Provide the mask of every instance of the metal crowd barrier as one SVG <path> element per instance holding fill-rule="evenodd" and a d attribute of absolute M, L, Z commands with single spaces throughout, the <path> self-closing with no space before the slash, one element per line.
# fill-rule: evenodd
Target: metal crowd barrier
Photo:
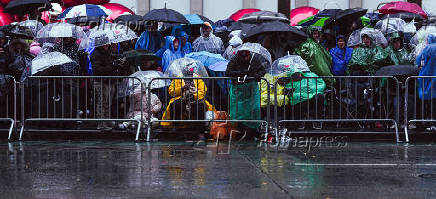
<path fill-rule="evenodd" d="M 260 97 L 262 92 L 270 93 L 269 86 L 263 91 L 258 82 L 251 78 L 244 79 L 239 79 L 224 77 L 182 77 L 180 78 L 154 78 L 148 85 L 147 90 L 153 92 L 148 92 L 148 108 L 154 105 L 152 94 L 160 97 L 162 105 L 162 111 L 152 113 L 152 109 L 148 109 L 147 119 L 148 121 L 147 142 L 148 141 L 155 125 L 159 126 L 164 129 L 193 128 L 197 131 L 206 130 L 211 122 L 230 122 L 239 126 L 241 123 L 252 127 L 258 125 L 266 128 L 266 133 L 268 133 L 270 118 L 270 105 L 263 109 L 260 108 Z M 227 119 L 215 119 L 212 111 L 226 111 L 230 117 Z M 161 84 L 163 80 L 168 86 L 164 88 L 157 89 L 153 86 Z M 235 117 L 235 113 L 243 113 L 243 111 L 249 111 L 248 115 Z M 253 110 L 241 110 L 243 106 L 253 108 Z M 235 101 L 240 103 L 243 99 L 245 104 L 239 106 Z M 269 84 L 265 78 L 259 81 Z M 233 98 L 229 97 L 231 92 L 233 92 Z M 195 88 L 197 89 L 191 89 L 188 87 Z M 259 97 L 259 101 L 255 100 Z M 153 121 L 151 116 L 153 115 Z"/>
<path fill-rule="evenodd" d="M 1 109 L 0 114 L 0 121 L 10 122 L 10 125 L 8 127 L 8 139 L 12 139 L 11 138 L 13 131 L 15 125 L 16 127 L 17 117 L 17 83 L 14 78 L 15 77 L 4 75 L 0 75 L 0 105 Z"/>
<path fill-rule="evenodd" d="M 407 78 L 405 85 L 404 120 L 404 127 L 406 132 L 411 128 L 411 124 L 415 129 L 417 124 L 429 124 L 426 126 L 435 126 L 436 122 L 436 93 L 433 93 L 433 90 L 436 89 L 436 76 L 415 76 Z M 435 131 L 436 129 L 430 129 L 430 131 Z"/>
<path fill-rule="evenodd" d="M 274 118 L 276 129 L 276 134 L 282 134 L 276 137 L 278 143 L 280 136 L 284 136 L 281 130 L 287 127 L 285 123 L 290 123 L 304 125 L 305 122 L 312 122 L 313 128 L 323 129 L 323 123 L 336 123 L 336 128 L 345 123 L 357 123 L 360 128 L 379 122 L 394 124 L 391 128 L 395 129 L 396 142 L 400 142 L 398 128 L 400 104 L 401 99 L 400 90 L 400 83 L 395 77 L 353 76 L 337 76 L 333 77 L 297 77 L 293 78 L 287 77 L 279 78 L 274 84 Z M 336 84 L 328 86 L 325 84 L 325 80 L 335 80 Z M 278 86 L 285 86 L 283 91 L 278 91 Z M 299 129 L 298 125 L 290 128 L 293 129 Z M 408 141 L 408 136 L 406 131 L 405 136 L 406 141 Z M 277 92 L 282 92 L 282 98 Z"/>
<path fill-rule="evenodd" d="M 63 129 L 77 129 L 78 126 L 86 124 L 87 128 L 92 123 L 98 123 L 97 127 L 108 128 L 113 127 L 113 122 L 124 122 L 137 123 L 136 132 L 136 140 L 138 140 L 140 135 L 142 120 L 142 103 L 135 103 L 135 98 L 131 96 L 135 88 L 141 89 L 141 94 L 145 89 L 140 79 L 131 77 L 97 76 L 31 76 L 21 82 L 21 118 L 22 124 L 19 139 L 22 140 L 24 131 L 27 127 L 28 123 L 36 123 L 47 122 L 37 127 L 52 127 L 61 122 L 71 126 L 62 126 Z M 128 117 L 129 110 L 139 110 L 141 116 L 133 117 Z M 137 100 L 142 101 L 142 95 Z"/>

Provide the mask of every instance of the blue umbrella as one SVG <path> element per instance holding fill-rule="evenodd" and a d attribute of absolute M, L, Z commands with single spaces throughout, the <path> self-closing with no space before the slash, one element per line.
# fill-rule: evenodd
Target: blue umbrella
<path fill-rule="evenodd" d="M 228 66 L 229 61 L 225 60 L 227 61 L 221 61 L 214 64 L 208 67 L 211 71 L 221 72 L 225 72 L 227 68 L 227 64 Z"/>
<path fill-rule="evenodd" d="M 204 22 L 208 22 L 212 25 L 214 25 L 214 22 L 207 18 L 201 15 L 195 14 L 187 14 L 183 16 L 188 20 L 191 25 L 200 25 L 204 23 Z"/>
<path fill-rule="evenodd" d="M 226 59 L 219 54 L 215 54 L 204 51 L 200 52 L 195 52 L 187 54 L 184 56 L 186 57 L 198 60 L 205 66 L 209 68 L 211 66 L 219 62 L 226 61 Z"/>

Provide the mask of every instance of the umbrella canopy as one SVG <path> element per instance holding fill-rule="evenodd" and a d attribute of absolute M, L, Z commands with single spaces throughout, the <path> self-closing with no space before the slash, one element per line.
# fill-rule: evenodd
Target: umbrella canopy
<path fill-rule="evenodd" d="M 32 13 L 36 10 L 38 10 L 41 12 L 49 10 L 51 6 L 50 2 L 47 0 L 14 0 L 10 2 L 9 2 L 7 6 L 5 7 L 4 12 L 12 14 L 17 14 L 22 15 Z"/>
<path fill-rule="evenodd" d="M 248 9 L 241 9 L 232 14 L 229 18 L 235 21 L 237 21 L 246 14 L 252 13 L 254 12 L 258 12 L 262 10 L 258 9 L 254 9 L 250 8 Z"/>
<path fill-rule="evenodd" d="M 181 59 L 174 60 L 169 66 L 166 70 L 165 73 L 168 77 L 191 77 L 195 76 L 204 77 L 208 77 L 208 74 L 206 69 L 203 64 L 199 61 L 194 59 L 188 58 L 179 58 Z"/>
<path fill-rule="evenodd" d="M 329 19 L 329 17 L 321 17 L 313 16 L 308 18 L 304 20 L 303 20 L 298 23 L 299 26 L 307 27 L 308 26 L 312 26 L 323 27 L 325 23 L 325 21 Z"/>
<path fill-rule="evenodd" d="M 196 25 L 201 25 L 205 22 L 207 22 L 211 24 L 212 25 L 214 25 L 214 22 L 206 17 L 202 16 L 203 15 L 193 14 L 187 14 L 183 16 L 189 21 L 189 24 Z"/>
<path fill-rule="evenodd" d="M 162 22 L 175 23 L 188 24 L 189 22 L 182 14 L 176 11 L 171 9 L 164 8 L 162 9 L 156 9 L 152 10 L 144 16 L 144 20 L 149 21 L 155 21 Z"/>
<path fill-rule="evenodd" d="M 204 66 L 208 67 L 215 64 L 219 62 L 226 61 L 226 59 L 219 54 L 215 54 L 204 51 L 200 52 L 193 52 L 185 55 L 185 57 L 194 59 L 200 61 Z"/>
<path fill-rule="evenodd" d="M 66 55 L 59 52 L 49 52 L 47 53 L 38 55 L 35 59 L 32 60 L 31 73 L 31 75 L 36 75 L 34 74 L 40 73 L 50 68 L 55 66 L 64 67 L 77 67 L 77 63 L 75 62 L 70 58 Z"/>
<path fill-rule="evenodd" d="M 372 38 L 372 40 L 376 43 L 374 44 L 380 45 L 387 46 L 388 43 L 385 37 L 381 31 L 376 29 L 370 28 L 365 27 L 365 28 L 358 30 L 354 31 L 350 36 L 347 45 L 351 47 L 354 46 L 358 46 L 356 45 L 362 44 L 362 37 L 363 35 L 367 35 Z"/>
<path fill-rule="evenodd" d="M 227 66 L 229 62 L 230 61 L 225 60 L 227 61 L 221 61 L 209 66 L 208 65 L 209 70 L 219 72 L 225 72 L 227 68 Z"/>
<path fill-rule="evenodd" d="M 390 18 L 382 20 L 381 20 L 375 24 L 374 28 L 379 30 L 385 34 L 387 34 L 395 32 L 404 32 L 404 27 L 406 26 L 406 22 L 403 20 L 399 18 Z"/>
<path fill-rule="evenodd" d="M 377 71 L 375 75 L 378 76 L 406 76 L 404 75 L 410 76 L 414 76 L 419 74 L 420 70 L 418 67 L 411 65 L 393 65 L 389 66 L 383 67 Z"/>
<path fill-rule="evenodd" d="M 130 64 L 137 65 L 141 64 L 142 61 L 147 60 L 151 60 L 158 61 L 162 59 L 160 57 L 155 55 L 154 53 L 147 50 L 139 49 L 134 49 L 136 50 L 131 50 L 124 53 L 123 52 L 123 57 L 126 57 Z"/>
<path fill-rule="evenodd" d="M 137 36 L 134 31 L 131 30 L 131 29 L 124 25 L 120 24 L 114 24 L 106 23 L 94 28 L 89 31 L 89 35 L 85 40 L 81 42 L 80 47 L 80 49 L 85 49 L 95 47 L 103 46 L 109 44 L 116 43 L 120 43 L 126 41 L 132 40 L 137 38 Z"/>
<path fill-rule="evenodd" d="M 239 22 L 250 23 L 259 23 L 271 21 L 280 21 L 289 24 L 290 22 L 290 20 L 284 15 L 280 13 L 268 11 L 261 11 L 257 12 L 254 12 L 246 14 L 241 18 L 238 20 Z"/>
<path fill-rule="evenodd" d="M 58 19 L 69 19 L 77 17 L 100 17 L 104 16 L 106 17 L 112 14 L 112 12 L 108 9 L 103 6 L 99 5 L 87 4 L 84 4 L 72 7 L 71 7 L 67 9 L 58 16 Z"/>
<path fill-rule="evenodd" d="M 389 18 L 398 18 L 402 19 L 407 22 L 414 21 L 421 21 L 425 19 L 420 15 L 415 13 L 402 12 L 398 12 L 400 13 L 392 14 L 387 14 L 381 17 L 382 20 Z"/>
<path fill-rule="evenodd" d="M 38 31 L 42 29 L 44 25 L 40 22 L 36 20 L 28 20 L 20 22 L 19 22 L 13 25 L 15 25 L 27 27 L 32 30 L 34 38 L 37 35 Z"/>
<path fill-rule="evenodd" d="M 347 26 L 344 24 L 346 24 L 350 23 L 363 16 L 367 13 L 367 9 L 357 8 L 351 8 L 353 9 L 348 9 L 340 11 L 334 16 L 329 19 L 325 22 L 325 26 L 334 26 L 339 24 L 342 26 Z"/>
<path fill-rule="evenodd" d="M 400 1 L 395 1 L 386 4 L 379 9 L 379 12 L 383 14 L 394 14 L 402 12 L 406 12 L 418 14 L 427 19 L 428 17 L 427 13 L 417 4 L 416 3 L 412 3 Z"/>
<path fill-rule="evenodd" d="M 303 6 L 303 7 L 296 8 L 291 10 L 290 17 L 291 24 L 292 26 L 296 26 L 298 23 L 299 22 L 312 16 L 318 13 L 319 11 L 318 9 L 311 7 L 307 6 Z"/>
<path fill-rule="evenodd" d="M 306 62 L 300 56 L 294 55 L 287 55 L 287 56 L 280 58 L 273 62 L 270 66 L 266 71 L 273 76 L 277 76 L 281 75 L 285 73 L 289 73 L 292 74 L 298 72 L 300 73 L 305 72 L 310 72 L 310 70 Z"/>
<path fill-rule="evenodd" d="M 72 19 L 67 19 L 67 23 L 73 24 L 76 25 L 81 25 L 98 24 L 104 23 L 105 20 L 104 17 L 100 16 L 77 16 L 79 17 L 70 18 Z"/>
<path fill-rule="evenodd" d="M 37 39 L 44 38 L 59 38 L 63 37 L 66 38 L 73 38 L 82 40 L 86 38 L 86 34 L 85 33 L 81 27 L 66 23 L 50 23 L 43 27 L 38 33 L 36 37 Z"/>
<path fill-rule="evenodd" d="M 144 23 L 145 21 L 143 17 L 143 16 L 138 15 L 124 14 L 125 15 L 121 15 L 114 20 L 115 23 L 128 23 L 134 25 L 138 24 L 139 23 Z"/>
<path fill-rule="evenodd" d="M 289 25 L 289 24 L 277 21 L 272 21 L 274 22 L 269 22 L 260 24 L 251 28 L 250 29 L 245 31 L 243 30 L 241 35 L 245 38 L 253 37 L 253 36 L 264 33 L 279 32 L 284 32 L 291 35 L 292 39 L 295 40 L 300 41 L 304 41 L 308 36 L 302 31 L 297 28 L 294 27 Z"/>
<path fill-rule="evenodd" d="M 12 37 L 26 39 L 33 39 L 34 37 L 34 32 L 28 27 L 16 25 L 6 25 L 8 26 L 3 26 L 4 28 L 4 30 L 3 30 L 6 35 Z"/>
<path fill-rule="evenodd" d="M 236 53 L 239 51 L 250 51 L 251 53 L 255 53 L 259 54 L 266 60 L 271 64 L 272 62 L 271 53 L 270 55 L 269 51 L 260 44 L 258 43 L 245 43 L 236 48 Z"/>
<path fill-rule="evenodd" d="M 134 77 L 139 79 L 144 86 L 144 89 L 149 88 L 149 85 L 151 89 L 162 88 L 168 86 L 170 86 L 169 85 L 168 81 L 164 80 L 157 80 L 151 81 L 155 78 L 163 78 L 167 77 L 165 74 L 159 71 L 149 70 L 151 71 L 138 71 L 128 77 Z M 133 92 L 135 88 L 139 86 L 139 82 L 137 81 L 134 82 L 137 84 L 130 85 L 128 86 L 132 89 L 128 89 L 131 90 Z M 150 84 L 151 82 L 151 86 Z"/>

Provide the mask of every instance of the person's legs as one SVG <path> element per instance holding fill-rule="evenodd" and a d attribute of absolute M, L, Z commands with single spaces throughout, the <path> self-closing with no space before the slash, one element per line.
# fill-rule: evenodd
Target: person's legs
<path fill-rule="evenodd" d="M 113 93 L 113 90 L 106 82 L 102 81 L 95 81 L 94 84 L 96 105 L 96 119 L 110 119 L 110 104 L 112 100 L 111 97 L 112 97 L 111 93 Z M 98 128 L 101 129 L 108 129 L 109 131 L 110 126 L 108 122 L 99 122 L 98 124 Z"/>

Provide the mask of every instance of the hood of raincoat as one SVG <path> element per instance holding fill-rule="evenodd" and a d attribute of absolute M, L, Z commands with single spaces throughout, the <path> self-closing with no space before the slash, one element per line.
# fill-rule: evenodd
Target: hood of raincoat
<path fill-rule="evenodd" d="M 428 37 L 427 42 L 428 40 L 428 44 L 431 44 L 436 43 L 436 36 L 432 34 L 429 34 Z"/>
<path fill-rule="evenodd" d="M 188 40 L 189 39 L 189 35 L 185 32 L 184 31 L 180 31 L 179 35 L 178 36 L 179 38 L 183 38 L 182 37 L 187 39 Z"/>
<path fill-rule="evenodd" d="M 158 32 L 152 32 L 144 31 L 141 35 L 137 42 L 135 46 L 136 49 L 143 49 L 148 50 L 153 52 L 157 52 L 161 47 L 161 43 L 162 37 L 160 33 Z"/>
<path fill-rule="evenodd" d="M 167 49 L 171 50 L 173 52 L 180 51 L 180 44 L 179 42 L 179 47 L 176 51 L 174 48 L 174 42 L 176 39 L 176 37 L 172 36 L 167 36 L 166 41 L 166 42 L 165 46 L 169 47 Z"/>
<path fill-rule="evenodd" d="M 332 55 L 332 71 L 333 75 L 337 76 L 341 76 L 346 75 L 347 67 L 348 64 L 352 56 L 353 50 L 354 49 L 346 47 L 346 41 L 345 43 L 345 49 L 343 49 L 339 48 L 337 44 L 338 40 L 342 38 L 343 40 L 347 41 L 345 36 L 341 35 L 338 35 L 336 39 L 336 48 L 332 48 L 330 51 L 331 57 Z"/>

